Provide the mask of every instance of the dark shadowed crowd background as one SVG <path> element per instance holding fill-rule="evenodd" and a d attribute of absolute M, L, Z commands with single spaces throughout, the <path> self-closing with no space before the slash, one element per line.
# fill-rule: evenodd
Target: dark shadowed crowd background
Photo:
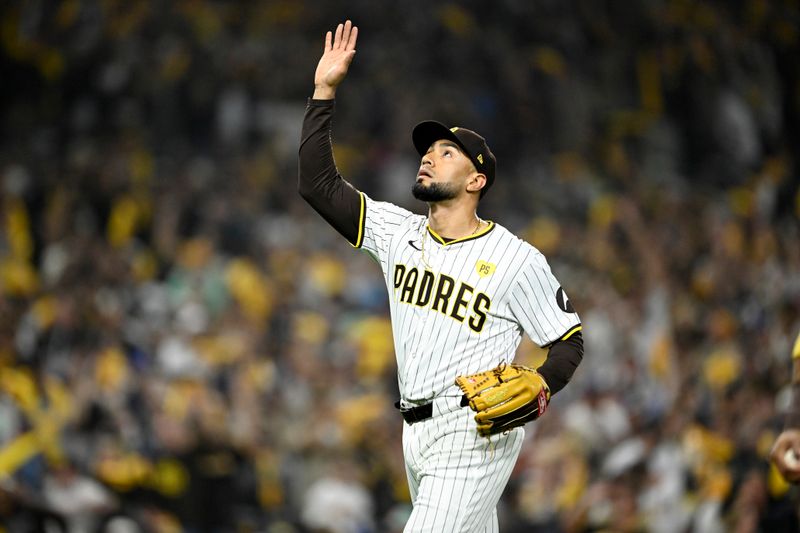
<path fill-rule="evenodd" d="M 377 265 L 353 249 L 298 198 L 296 180 L 300 126 L 326 30 L 351 17 L 361 30 L 350 76 L 339 89 L 334 130 L 335 159 L 343 175 L 371 196 L 425 212 L 409 193 L 419 162 L 409 138 L 414 123 L 431 118 L 481 131 L 498 157 L 498 179 L 479 212 L 518 233 L 544 252 L 583 320 L 585 361 L 542 419 L 527 427 L 525 445 L 499 508 L 502 532 L 741 532 L 798 530 L 799 489 L 788 486 L 765 459 L 789 405 L 790 349 L 800 329 L 800 6 L 797 0 L 723 0 L 425 2 L 418 1 L 9 0 L 0 6 L 0 531 L 354 533 L 401 532 L 410 507 L 402 459 L 395 365 L 384 283 Z M 527 340 L 517 360 L 536 365 L 545 353 Z"/>

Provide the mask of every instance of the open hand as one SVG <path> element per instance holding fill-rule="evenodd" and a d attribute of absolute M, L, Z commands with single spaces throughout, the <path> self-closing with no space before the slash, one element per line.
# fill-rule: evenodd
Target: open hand
<path fill-rule="evenodd" d="M 348 19 L 344 24 L 339 24 L 334 35 L 329 30 L 326 34 L 324 52 L 318 64 L 315 74 L 315 86 L 314 99 L 330 99 L 334 97 L 336 88 L 342 81 L 346 75 L 355 54 L 355 49 L 358 33 L 358 28 L 352 24 Z"/>

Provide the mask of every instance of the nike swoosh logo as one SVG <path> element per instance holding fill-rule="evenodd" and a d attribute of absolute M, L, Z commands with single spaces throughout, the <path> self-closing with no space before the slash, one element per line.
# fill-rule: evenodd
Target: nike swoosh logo
<path fill-rule="evenodd" d="M 416 246 L 413 240 L 409 240 L 408 243 L 411 247 L 419 251 L 421 251 L 421 249 Z"/>

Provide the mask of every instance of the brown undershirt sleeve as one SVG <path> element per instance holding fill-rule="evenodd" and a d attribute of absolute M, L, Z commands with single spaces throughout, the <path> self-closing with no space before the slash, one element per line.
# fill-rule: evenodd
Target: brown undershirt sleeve
<path fill-rule="evenodd" d="M 303 121 L 298 168 L 298 192 L 325 220 L 354 246 L 360 246 L 358 239 L 363 213 L 363 202 L 362 195 L 338 173 L 334 160 L 331 139 L 332 118 L 334 113 L 334 100 L 319 100 L 309 99 Z"/>
<path fill-rule="evenodd" d="M 537 370 L 545 380 L 550 388 L 551 394 L 554 394 L 563 388 L 570 380 L 575 370 L 582 360 L 583 354 L 583 344 L 581 331 L 577 331 L 571 335 L 565 340 L 560 340 L 551 345 L 546 361 Z"/>

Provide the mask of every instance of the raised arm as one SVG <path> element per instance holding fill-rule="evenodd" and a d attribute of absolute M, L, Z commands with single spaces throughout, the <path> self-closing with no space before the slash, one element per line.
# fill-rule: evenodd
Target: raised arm
<path fill-rule="evenodd" d="M 303 122 L 298 167 L 298 192 L 322 217 L 354 246 L 360 246 L 359 238 L 363 212 L 363 199 L 360 193 L 341 177 L 335 165 L 331 143 L 331 129 L 336 89 L 345 77 L 354 56 L 358 29 L 348 20 L 345 24 L 339 24 L 334 35 L 330 31 L 326 34 L 324 51 L 316 70 L 314 82 L 315 86 L 313 98 L 309 100 Z"/>
<path fill-rule="evenodd" d="M 344 24 L 339 24 L 334 35 L 329 30 L 326 34 L 324 50 L 315 73 L 315 89 L 313 98 L 322 100 L 333 99 L 335 95 L 336 89 L 345 77 L 356 52 L 355 48 L 358 35 L 358 28 L 352 24 L 348 19 Z"/>

